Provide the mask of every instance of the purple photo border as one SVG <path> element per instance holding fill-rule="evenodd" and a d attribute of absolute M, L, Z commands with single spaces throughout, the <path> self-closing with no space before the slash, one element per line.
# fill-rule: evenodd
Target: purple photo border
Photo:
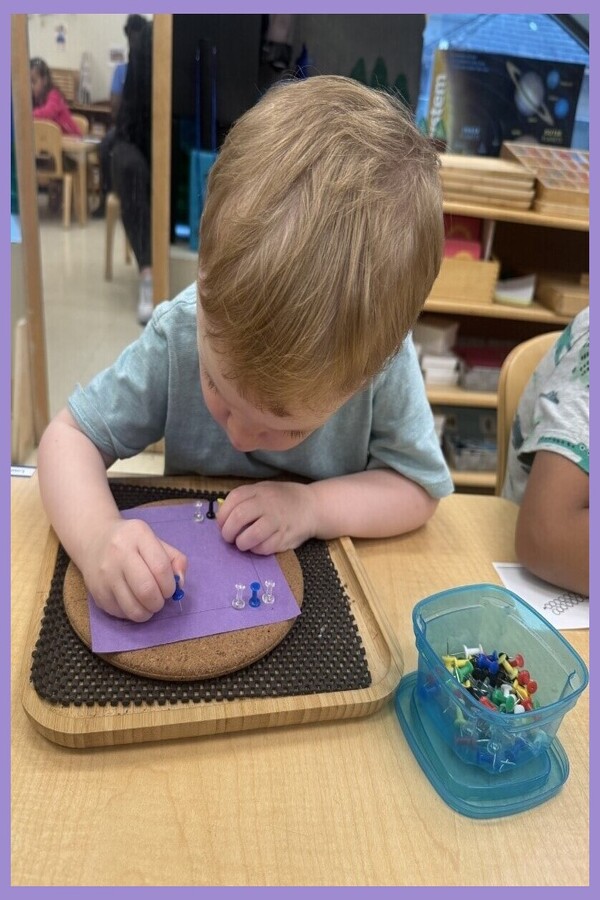
<path fill-rule="evenodd" d="M 193 3 L 161 3 L 157 12 L 196 13 L 270 13 L 275 12 L 348 14 L 467 12 L 480 13 L 563 13 L 565 3 L 531 1 L 524 6 L 516 0 L 506 0 L 501 4 L 477 3 L 467 0 L 455 5 L 441 0 L 430 0 L 425 4 L 372 0 L 368 3 L 357 0 L 306 0 L 302 3 L 289 0 L 270 1 L 263 4 L 222 1 Z M 1 314 L 5 317 L 5 326 L 2 330 L 4 345 L 0 358 L 3 369 L 1 401 L 5 424 L 0 439 L 6 466 L 2 484 L 2 545 L 5 562 L 2 567 L 6 584 L 5 598 L 10 597 L 10 485 L 8 481 L 10 449 L 10 356 L 11 348 L 9 299 L 10 295 L 10 255 L 8 238 L 0 248 L 4 263 L 0 263 L 5 288 Z M 0 81 L 0 108 L 4 110 L 5 136 L 0 145 L 3 175 L 0 181 L 2 207 L 7 212 L 9 207 L 10 127 L 10 13 L 25 13 L 33 8 L 36 13 L 81 13 L 81 4 L 71 0 L 50 3 L 41 1 L 30 5 L 2 5 L 0 36 L 5 75 Z M 2 747 L 2 839 L 0 843 L 0 893 L 10 888 L 10 736 L 6 721 Z M 2 682 L 6 689 L 5 710 L 10 709 L 10 608 L 5 599 L 2 658 L 4 670 Z M 148 13 L 148 6 L 134 1 L 127 4 L 107 2 L 95 5 L 85 13 L 112 13 L 126 15 L 133 12 Z M 445 900 L 464 898 L 464 888 L 404 888 L 402 893 L 415 890 L 421 898 L 444 891 Z M 243 891 L 243 897 L 263 898 L 264 888 L 226 888 L 219 888 L 219 897 L 232 897 Z M 279 890 L 318 899 L 319 894 L 349 890 L 345 888 L 289 888 Z M 592 364 L 591 427 L 595 432 L 598 383 L 596 367 Z M 95 888 L 95 893 L 109 891 L 111 898 L 127 897 L 127 891 L 142 892 L 148 888 Z M 591 219 L 595 226 L 598 199 L 595 176 L 590 179 L 591 201 Z M 591 563 L 591 595 L 600 584 L 598 556 Z M 591 505 L 591 535 L 598 536 L 600 524 L 594 501 Z M 598 777 L 591 766 L 590 805 L 592 810 Z M 152 897 L 171 897 L 172 888 L 151 888 Z M 512 899 L 530 894 L 531 888 L 508 888 Z M 361 896 L 395 888 L 364 888 L 357 886 Z M 45 894 L 64 897 L 64 888 L 42 888 Z M 597 122 L 590 121 L 590 146 L 596 142 Z M 590 262 L 591 283 L 595 285 L 596 263 L 592 252 Z M 595 884 L 596 864 L 590 853 L 590 882 Z M 40 891 L 37 887 L 20 887 L 19 896 Z M 591 477 L 591 495 L 597 500 L 597 477 Z M 595 96 L 595 73 L 590 69 L 590 95 Z M 592 310 L 592 344 L 595 340 L 596 312 Z M 590 17 L 590 31 L 594 30 L 599 16 L 592 13 Z M 88 887 L 76 888 L 78 896 L 92 894 Z M 482 862 L 482 885 L 487 889 L 484 860 Z M 560 893 L 566 897 L 568 889 L 554 889 L 553 894 Z M 591 814 L 591 831 L 595 830 L 595 817 Z M 593 647 L 597 641 L 592 631 L 590 638 Z M 590 698 L 595 706 L 595 691 Z M 557 822 L 557 840 L 561 823 Z M 590 741 L 595 741 L 594 730 Z"/>

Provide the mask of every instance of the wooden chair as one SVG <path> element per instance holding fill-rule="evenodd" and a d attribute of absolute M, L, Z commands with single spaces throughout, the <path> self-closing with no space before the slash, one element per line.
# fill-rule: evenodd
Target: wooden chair
<path fill-rule="evenodd" d="M 88 118 L 84 115 L 72 113 L 72 118 L 78 126 L 83 136 L 89 135 L 90 130 L 90 124 Z"/>
<path fill-rule="evenodd" d="M 495 494 L 500 497 L 505 477 L 512 425 L 521 396 L 535 369 L 542 358 L 559 337 L 560 330 L 536 336 L 516 346 L 505 359 L 500 372 L 497 401 L 497 462 Z"/>
<path fill-rule="evenodd" d="M 121 210 L 120 199 L 116 193 L 111 192 L 107 195 L 106 202 L 106 233 L 105 256 L 105 280 L 111 281 L 113 276 L 113 245 L 116 226 L 121 216 Z M 125 241 L 125 264 L 131 263 L 131 248 L 128 240 L 126 236 Z"/>
<path fill-rule="evenodd" d="M 63 163 L 62 140 L 62 131 L 52 120 L 34 119 L 34 139 L 37 179 L 38 186 L 45 186 L 54 181 L 61 181 L 63 188 L 63 225 L 68 228 L 71 220 L 71 207 L 73 196 L 73 179 L 71 174 L 65 170 Z"/>

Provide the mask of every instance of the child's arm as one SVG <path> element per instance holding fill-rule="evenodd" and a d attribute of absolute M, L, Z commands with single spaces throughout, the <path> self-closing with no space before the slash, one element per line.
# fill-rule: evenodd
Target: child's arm
<path fill-rule="evenodd" d="M 271 481 L 238 487 L 230 493 L 219 511 L 218 520 L 224 538 L 241 549 L 266 554 L 294 548 L 309 538 L 331 539 L 344 535 L 356 537 L 385 537 L 414 530 L 426 522 L 436 509 L 438 501 L 417 484 L 390 469 L 373 469 L 358 473 L 314 482 L 308 485 Z"/>
<path fill-rule="evenodd" d="M 60 94 L 57 90 L 53 89 L 48 94 L 45 103 L 37 107 L 33 107 L 33 118 L 45 119 L 55 121 L 65 105 Z"/>
<path fill-rule="evenodd" d="M 570 460 L 554 452 L 538 451 L 535 456 L 519 512 L 516 533 L 516 554 L 520 562 L 537 576 L 563 588 L 589 595 L 589 476 Z"/>
<path fill-rule="evenodd" d="M 164 605 L 165 598 L 171 596 L 175 589 L 174 572 L 184 575 L 187 564 L 186 557 L 176 549 L 158 539 L 147 524 L 139 520 L 125 520 L 120 515 L 108 485 L 106 468 L 113 461 L 103 455 L 87 436 L 82 433 L 69 411 L 64 408 L 52 421 L 42 436 L 38 453 L 38 470 L 42 499 L 49 518 L 68 554 L 81 571 L 87 587 L 98 605 L 109 614 L 138 621 L 146 621 Z"/>

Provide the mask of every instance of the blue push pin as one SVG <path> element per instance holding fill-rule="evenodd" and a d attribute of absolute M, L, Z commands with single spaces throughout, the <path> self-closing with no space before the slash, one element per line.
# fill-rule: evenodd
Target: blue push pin
<path fill-rule="evenodd" d="M 179 584 L 180 580 L 180 575 L 175 574 L 174 579 L 175 577 L 176 588 L 174 593 L 171 598 L 179 603 L 179 611 L 182 612 L 182 600 L 185 595 L 184 591 L 180 588 Z"/>
<path fill-rule="evenodd" d="M 250 588 L 252 592 L 250 600 L 248 601 L 250 606 L 255 608 L 260 606 L 261 604 L 260 598 L 258 596 L 258 592 L 261 586 L 260 583 L 255 581 L 250 584 Z"/>

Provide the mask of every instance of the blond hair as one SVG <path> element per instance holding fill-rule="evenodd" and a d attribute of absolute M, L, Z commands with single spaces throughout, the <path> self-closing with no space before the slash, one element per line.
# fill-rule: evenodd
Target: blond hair
<path fill-rule="evenodd" d="M 440 268 L 443 239 L 442 202 L 438 156 L 431 142 L 418 131 L 405 107 L 393 96 L 340 76 L 318 76 L 276 85 L 233 125 L 210 173 L 200 232 L 199 296 L 210 346 L 223 356 L 225 371 L 242 395 L 271 410 L 325 407 L 361 388 L 396 353 L 415 322 Z"/>

